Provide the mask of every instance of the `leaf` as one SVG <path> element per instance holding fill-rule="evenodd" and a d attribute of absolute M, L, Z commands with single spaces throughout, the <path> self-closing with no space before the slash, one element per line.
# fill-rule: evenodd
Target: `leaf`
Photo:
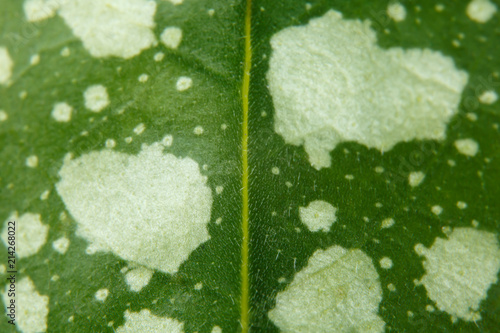
<path fill-rule="evenodd" d="M 18 332 L 88 332 L 179 331 L 190 332 L 329 332 L 333 331 L 496 332 L 500 324 L 499 246 L 500 192 L 499 75 L 499 2 L 476 0 L 469 3 L 330 1 L 149 1 L 143 0 L 75 1 L 0 0 L 0 168 L 2 239 L 2 302 L 9 302 L 8 221 L 16 221 L 16 319 Z M 0 332 L 14 332 L 6 317 L 0 323 Z"/>

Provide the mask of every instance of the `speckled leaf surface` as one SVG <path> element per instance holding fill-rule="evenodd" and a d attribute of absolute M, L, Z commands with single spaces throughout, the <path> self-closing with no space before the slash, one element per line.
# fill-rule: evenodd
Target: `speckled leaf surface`
<path fill-rule="evenodd" d="M 67 2 L 49 2 L 56 10 L 44 20 L 30 21 L 21 1 L 0 0 L 0 48 L 6 49 L 13 64 L 6 81 L 0 84 L 0 221 L 3 229 L 17 211 L 17 221 L 31 227 L 18 230 L 17 284 L 18 288 L 18 332 L 86 332 L 173 331 L 178 323 L 184 332 L 353 332 L 497 332 L 500 328 L 499 240 L 500 222 L 500 102 L 493 99 L 500 93 L 500 19 L 497 12 L 483 22 L 471 19 L 467 1 L 402 1 L 404 17 L 387 1 L 252 1 L 249 7 L 245 1 L 108 1 L 111 12 L 125 2 L 138 5 L 121 18 L 134 29 L 125 38 L 102 22 L 81 20 L 106 42 L 104 46 L 77 34 Z M 299 127 L 315 117 L 326 102 L 313 102 L 313 91 L 325 92 L 326 97 L 340 95 L 322 75 L 301 82 L 302 68 L 347 69 L 343 76 L 356 82 L 350 61 L 332 58 L 326 45 L 314 45 L 315 38 L 330 38 L 336 31 L 321 31 L 307 41 L 301 38 L 306 28 L 330 16 L 333 27 L 369 20 L 372 25 L 363 32 L 376 37 L 376 43 L 367 51 L 374 65 L 359 69 L 365 83 L 378 75 L 395 75 L 386 90 L 368 89 L 353 98 L 364 102 L 367 94 L 375 98 L 404 86 L 387 62 L 376 68 L 377 60 L 399 47 L 404 61 L 407 50 L 434 50 L 465 77 L 453 114 L 445 118 L 442 138 L 414 137 L 380 148 L 399 129 L 388 126 L 379 144 L 369 134 L 349 139 L 349 131 L 327 151 L 330 166 L 312 164 L 314 153 L 277 130 L 280 98 L 274 87 L 297 89 L 307 110 Z M 283 52 L 286 61 L 273 63 L 273 58 L 288 41 L 282 31 L 295 31 L 292 39 L 306 55 L 325 62 L 293 62 L 294 50 Z M 110 102 L 98 109 L 84 94 L 92 86 L 104 86 Z M 0 244 L 1 294 L 5 294 L 7 271 L 7 248 L 4 234 Z M 447 103 L 433 95 L 440 87 L 419 98 L 417 110 Z M 133 273 L 143 269 L 153 275 L 134 292 Z M 149 29 L 140 4 L 155 4 Z M 114 228 L 123 236 L 110 235 L 98 245 L 90 240 Z M 0 332 L 15 332 L 7 317 L 0 321 Z M 0 81 L 7 69 L 0 51 Z M 137 51 L 145 35 L 155 40 Z M 500 8 L 499 1 L 478 1 L 484 7 L 486 3 Z M 417 78 L 424 88 L 436 81 Z M 383 125 L 386 105 L 378 103 Z M 424 91 L 408 83 L 408 93 Z M 97 56 L 103 50 L 113 50 L 114 55 Z M 322 259 L 322 270 L 309 274 Z M 341 112 L 337 121 L 350 127 Z M 272 70 L 291 63 L 289 71 Z M 244 129 L 248 127 L 248 144 L 245 150 Z M 133 56 L 125 56 L 124 50 L 137 50 Z M 181 244 L 195 242 L 188 252 Z M 345 105 L 341 96 L 332 105 Z M 355 320 L 370 315 L 374 321 Z M 248 323 L 241 312 L 249 310 Z M 432 75 L 442 75 L 439 65 Z M 246 228 L 244 208 L 249 208 Z M 423 127 L 409 122 L 409 129 Z M 245 42 L 251 40 L 251 56 Z M 180 167 L 173 161 L 189 161 Z M 279 34 L 285 39 L 272 43 Z M 357 125 L 366 126 L 362 116 Z M 30 315 L 41 322 L 29 322 Z M 316 228 L 308 220 L 316 218 Z M 301 315 L 291 314 L 298 307 Z"/>

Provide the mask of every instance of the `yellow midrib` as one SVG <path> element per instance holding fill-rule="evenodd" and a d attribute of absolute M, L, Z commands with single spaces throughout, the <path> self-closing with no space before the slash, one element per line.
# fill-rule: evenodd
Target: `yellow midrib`
<path fill-rule="evenodd" d="M 249 102 L 250 73 L 251 67 L 251 0 L 247 0 L 245 19 L 245 53 L 244 68 L 242 88 L 242 106 L 243 112 L 242 135 L 242 243 L 241 254 L 242 258 L 241 265 L 241 297 L 240 301 L 241 307 L 241 314 L 240 321 L 242 329 L 242 333 L 247 333 L 249 330 L 250 312 L 249 305 L 249 276 L 248 272 L 249 254 L 249 190 L 248 186 L 249 182 L 248 153 L 248 124 Z"/>

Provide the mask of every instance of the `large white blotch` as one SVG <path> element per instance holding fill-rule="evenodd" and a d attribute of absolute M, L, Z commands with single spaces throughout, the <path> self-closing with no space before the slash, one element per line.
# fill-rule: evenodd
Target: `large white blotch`
<path fill-rule="evenodd" d="M 295 275 L 294 279 L 288 287 L 277 295 L 275 308 L 270 311 L 268 317 L 284 332 L 318 333 L 327 332 L 369 332 L 376 333 L 384 331 L 385 323 L 377 314 L 379 305 L 382 299 L 382 291 L 377 272 L 370 258 L 359 249 L 349 250 L 336 245 L 325 250 L 317 250 L 309 260 L 308 265 Z"/>
<path fill-rule="evenodd" d="M 497 282 L 497 275 L 500 268 L 500 249 L 496 234 L 471 228 L 455 228 L 447 239 L 437 238 L 431 248 L 427 249 L 421 244 L 416 244 L 415 249 L 418 254 L 426 257 L 423 263 L 426 272 L 420 282 L 425 286 L 429 298 L 434 301 L 440 310 L 467 321 L 476 321 L 480 319 L 479 308 L 481 301 L 486 298 L 489 287 Z"/>
<path fill-rule="evenodd" d="M 179 267 L 198 246 L 210 238 L 207 229 L 211 214 L 212 196 L 206 177 L 201 175 L 198 164 L 190 158 L 178 158 L 171 154 L 163 154 L 163 146 L 156 143 L 150 146 L 144 145 L 138 156 L 107 150 L 91 152 L 73 160 L 66 158 L 59 174 L 61 179 L 56 185 L 57 190 L 69 211 L 77 223 L 77 234 L 89 241 L 91 250 L 112 252 L 123 259 L 132 261 L 141 265 L 168 273 L 176 273 Z"/>
<path fill-rule="evenodd" d="M 152 31 L 154 27 L 154 17 L 156 10 L 156 2 L 149 0 L 63 0 L 60 5 L 59 14 L 77 37 L 81 39 L 84 46 L 93 57 L 100 57 L 115 56 L 125 58 L 130 58 L 137 55 L 143 50 L 157 44 L 156 38 Z"/>
<path fill-rule="evenodd" d="M 44 295 L 40 295 L 36 289 L 32 280 L 28 277 L 25 277 L 16 282 L 15 288 L 16 324 L 17 328 L 23 333 L 30 333 L 47 332 L 47 319 L 49 311 L 48 305 L 49 301 L 49 297 Z M 5 306 L 9 306 L 12 298 L 8 295 L 10 287 L 10 282 L 8 282 L 5 287 L 5 291 L 2 296 Z"/>
<path fill-rule="evenodd" d="M 116 333 L 131 333 L 140 332 L 161 333 L 165 332 L 176 333 L 184 333 L 183 328 L 184 324 L 174 319 L 166 317 L 158 317 L 152 314 L 147 308 L 137 313 L 126 310 L 124 315 L 125 319 L 125 324 L 117 328 Z"/>
<path fill-rule="evenodd" d="M 318 169 L 331 166 L 330 153 L 340 142 L 353 141 L 383 151 L 390 150 L 396 143 L 418 139 L 444 139 L 447 122 L 456 112 L 464 88 L 468 79 L 466 72 L 457 70 L 452 60 L 438 52 L 425 49 L 404 50 L 400 48 L 382 49 L 377 44 L 375 31 L 371 29 L 369 21 L 343 20 L 341 13 L 330 11 L 323 16 L 312 20 L 304 26 L 286 28 L 272 37 L 271 44 L 273 50 L 267 77 L 275 108 L 275 131 L 283 137 L 288 144 L 303 145 L 312 165 Z"/>
<path fill-rule="evenodd" d="M 19 217 L 17 212 L 13 212 L 9 218 L 4 223 L 2 234 L 2 240 L 6 247 L 11 245 L 8 244 L 9 230 L 9 226 L 13 226 L 7 222 L 15 221 L 15 230 L 16 254 L 18 258 L 24 258 L 36 254 L 46 242 L 49 228 L 50 227 L 42 223 L 40 214 L 26 213 Z"/>
<path fill-rule="evenodd" d="M 12 74 L 13 62 L 9 54 L 8 50 L 4 47 L 0 47 L 0 85 L 4 85 L 8 84 Z"/>

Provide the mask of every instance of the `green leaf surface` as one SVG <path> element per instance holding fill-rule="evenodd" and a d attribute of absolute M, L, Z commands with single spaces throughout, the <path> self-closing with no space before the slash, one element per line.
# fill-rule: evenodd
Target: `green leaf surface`
<path fill-rule="evenodd" d="M 500 94 L 500 20 L 497 12 L 483 23 L 471 18 L 468 1 L 401 1 L 406 14 L 401 21 L 388 16 L 389 1 L 243 1 L 215 0 L 154 1 L 138 0 L 43 2 L 55 11 L 44 20 L 30 21 L 25 9 L 29 1 L 0 0 L 0 213 L 3 228 L 0 256 L 2 302 L 8 301 L 8 221 L 17 220 L 16 248 L 17 328 L 0 319 L 0 332 L 174 332 L 177 326 L 184 332 L 497 332 L 500 328 L 499 238 L 500 224 L 500 101 L 491 101 L 491 96 Z M 432 50 L 468 78 L 455 93 L 459 75 L 443 83 L 448 72 L 445 64 L 428 60 L 415 70 L 394 69 L 385 55 L 402 51 L 401 62 L 407 62 L 409 50 Z M 417 110 L 395 128 L 390 125 L 397 90 L 405 91 L 402 110 Z M 91 86 L 104 86 L 110 101 L 102 108 L 90 105 L 84 94 Z M 297 129 L 314 122 L 313 130 L 293 142 L 277 124 L 289 120 Z M 443 124 L 442 136 L 414 135 L 380 148 L 393 137 Z M 96 48 L 114 50 L 115 55 L 95 56 L 90 46 L 95 35 L 105 41 Z M 168 26 L 181 29 L 182 38 L 161 38 Z M 330 167 L 312 162 L 318 151 L 327 153 Z M 13 64 L 5 83 L 1 79 L 8 66 L 1 49 L 5 47 Z M 328 114 L 337 112 L 338 133 L 330 129 Z M 370 21 L 358 37 L 349 34 L 363 21 Z M 360 136 L 351 136 L 349 120 L 363 129 Z M 367 49 L 354 43 L 369 40 L 372 33 L 377 42 Z M 157 42 L 137 49 L 148 32 Z M 82 38 L 71 25 L 82 23 L 88 34 Z M 475 0 L 488 11 L 487 3 L 500 9 L 500 2 Z M 147 5 L 155 4 L 151 24 L 147 24 Z M 319 138 L 319 145 L 306 147 L 308 138 Z M 307 109 L 296 119 L 293 114 L 303 103 Z M 135 56 L 119 56 L 124 49 L 136 50 Z M 307 225 L 307 208 L 317 228 Z M 342 18 L 328 18 L 332 10 L 342 14 Z M 338 43 L 345 35 L 354 45 Z M 359 100 L 361 113 L 351 118 Z M 331 148 L 316 148 L 331 139 Z M 323 29 L 320 22 L 330 22 L 332 29 Z M 424 91 L 407 105 L 405 99 Z M 315 23 L 321 28 L 308 36 Z M 388 127 L 375 125 L 370 116 Z M 453 113 L 443 119 L 447 106 Z M 327 44 L 314 44 L 323 37 Z M 325 104 L 330 113 L 320 113 Z"/>

